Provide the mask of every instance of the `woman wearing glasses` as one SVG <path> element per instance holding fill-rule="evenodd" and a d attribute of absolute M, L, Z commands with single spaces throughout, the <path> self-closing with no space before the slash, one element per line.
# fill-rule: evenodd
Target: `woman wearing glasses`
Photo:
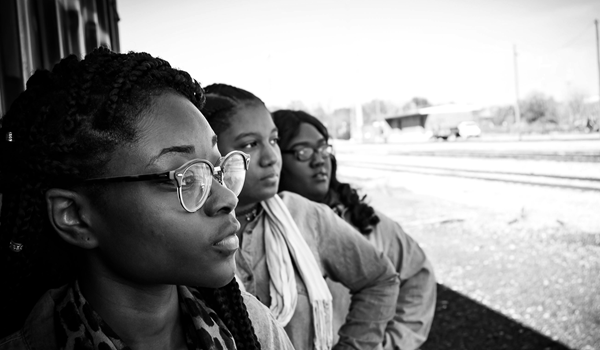
<path fill-rule="evenodd" d="M 236 349 L 292 349 L 289 339 L 264 306 L 253 297 L 240 291 L 234 277 L 238 222 L 233 214 L 248 165 L 248 156 L 241 152 L 232 152 L 222 157 L 216 146 L 216 136 L 200 112 L 205 97 L 202 89 L 187 73 L 171 68 L 167 62 L 143 53 L 116 54 L 106 49 L 98 49 L 80 61 L 74 56 L 66 57 L 50 71 L 37 71 L 27 83 L 27 88 L 12 105 L 2 124 L 2 207 L 0 232 L 2 281 L 0 315 L 2 335 L 20 329 L 0 342 L 1 349 L 41 348 L 48 349 Z"/>
<path fill-rule="evenodd" d="M 329 349 L 333 345 L 331 295 L 323 277 L 326 276 L 345 285 L 353 294 L 352 309 L 340 331 L 340 337 L 334 349 L 374 349 L 382 342 L 385 326 L 393 316 L 398 290 L 398 279 L 392 265 L 351 227 L 326 206 L 313 202 L 293 193 L 277 193 L 281 163 L 281 156 L 277 142 L 278 133 L 270 114 L 261 100 L 247 91 L 225 84 L 215 84 L 206 87 L 207 100 L 202 112 L 217 134 L 219 149 L 224 153 L 237 150 L 249 154 L 252 158 L 236 212 L 242 226 L 238 231 L 241 249 L 236 256 L 238 274 L 246 289 L 269 307 L 279 322 L 283 325 L 296 349 Z"/>
<path fill-rule="evenodd" d="M 349 184 L 341 183 L 336 178 L 336 164 L 332 152 L 332 147 L 328 143 L 328 132 L 324 125 L 316 118 L 302 111 L 281 110 L 273 113 L 274 122 L 279 131 L 279 143 L 283 156 L 283 162 L 279 190 L 295 192 L 311 200 L 326 204 L 364 235 L 377 249 L 383 252 L 392 262 L 400 276 L 401 281 L 394 319 L 387 326 L 383 349 L 416 349 L 427 339 L 434 313 L 436 297 L 436 285 L 432 267 L 425 254 L 419 246 L 397 223 L 367 204 Z M 334 300 L 334 329 L 339 328 L 348 313 L 350 302 L 350 295 L 345 287 L 332 281 L 328 281 Z"/>

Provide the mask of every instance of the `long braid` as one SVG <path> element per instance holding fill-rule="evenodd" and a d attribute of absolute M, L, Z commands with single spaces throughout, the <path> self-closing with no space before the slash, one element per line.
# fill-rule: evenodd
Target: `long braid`
<path fill-rule="evenodd" d="M 253 325 L 248 316 L 247 310 L 242 298 L 238 283 L 235 278 L 227 285 L 218 289 L 203 289 L 203 293 L 208 304 L 212 308 L 220 315 L 228 329 L 232 334 L 239 350 L 250 350 L 261 349 L 261 346 L 255 334 Z"/>
<path fill-rule="evenodd" d="M 171 68 L 167 62 L 144 53 L 117 54 L 102 48 L 93 52 L 80 61 L 74 56 L 69 56 L 56 65 L 52 71 L 39 70 L 29 79 L 26 90 L 15 101 L 3 119 L 0 146 L 2 160 L 0 167 L 2 202 L 0 233 L 0 273 L 3 283 L 0 293 L 0 338 L 20 328 L 33 305 L 46 290 L 60 286 L 76 278 L 76 266 L 72 247 L 59 238 L 51 226 L 46 213 L 45 192 L 54 185 L 66 186 L 73 180 L 101 176 L 104 166 L 117 147 L 135 141 L 137 136 L 136 122 L 140 114 L 151 105 L 152 98 L 166 91 L 172 91 L 187 97 L 199 110 L 204 102 L 204 94 L 199 84 L 185 72 Z M 234 334 L 240 348 L 259 349 L 237 284 L 232 284 L 217 292 L 220 302 L 219 314 Z M 14 252 L 8 248 L 11 242 L 22 244 L 22 251 Z"/>

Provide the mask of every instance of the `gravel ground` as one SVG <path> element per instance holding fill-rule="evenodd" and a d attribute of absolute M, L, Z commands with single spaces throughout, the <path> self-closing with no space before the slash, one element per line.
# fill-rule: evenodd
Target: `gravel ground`
<path fill-rule="evenodd" d="M 371 181 L 344 176 L 344 170 L 340 168 L 342 180 L 359 182 L 373 205 L 401 223 L 405 228 L 423 247 L 433 262 L 440 287 L 437 311 L 430 339 L 422 349 L 561 349 L 568 348 L 586 350 L 600 349 L 600 242 L 600 230 L 595 229 L 598 216 L 587 220 L 583 226 L 573 224 L 562 216 L 558 219 L 549 219 L 560 207 L 562 199 L 542 196 L 540 207 L 549 209 L 544 214 L 522 207 L 520 211 L 481 205 L 474 200 L 472 204 L 447 197 L 413 192 L 398 184 L 405 181 L 396 174 L 394 179 Z M 582 194 L 586 207 L 598 197 L 587 198 Z M 576 197 L 578 193 L 560 192 L 563 197 Z M 523 189 L 522 196 L 535 195 Z M 512 197 L 520 197 L 518 187 Z"/>

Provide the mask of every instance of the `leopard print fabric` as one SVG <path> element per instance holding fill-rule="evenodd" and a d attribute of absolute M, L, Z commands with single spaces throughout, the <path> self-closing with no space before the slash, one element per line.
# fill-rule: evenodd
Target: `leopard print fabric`
<path fill-rule="evenodd" d="M 59 349 L 131 350 L 118 336 L 100 317 L 91 307 L 82 295 L 77 282 L 74 282 L 61 301 L 57 301 L 54 314 L 56 327 L 56 337 Z M 182 314 L 181 320 L 187 343 L 188 349 L 192 350 L 199 349 L 214 350 L 237 349 L 232 335 L 215 312 L 203 302 L 201 294 L 195 289 L 183 286 L 178 286 L 179 301 Z"/>

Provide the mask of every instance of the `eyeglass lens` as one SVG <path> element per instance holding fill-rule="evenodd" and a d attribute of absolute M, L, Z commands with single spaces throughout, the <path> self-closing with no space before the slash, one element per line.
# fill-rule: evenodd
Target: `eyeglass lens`
<path fill-rule="evenodd" d="M 297 156 L 299 160 L 305 161 L 311 159 L 315 153 L 316 152 L 317 152 L 323 157 L 327 157 L 331 154 L 332 150 L 332 146 L 330 145 L 323 145 L 316 149 L 315 149 L 311 147 L 306 147 L 301 149 L 297 152 Z"/>
<path fill-rule="evenodd" d="M 212 180 L 212 172 L 209 166 L 204 163 L 196 163 L 187 168 L 184 172 L 181 183 L 181 198 L 184 205 L 189 211 L 194 211 L 200 208 L 208 195 L 208 189 Z"/>
<path fill-rule="evenodd" d="M 221 167 L 223 174 L 223 181 L 225 186 L 233 192 L 236 196 L 239 195 L 243 187 L 245 181 L 246 173 L 245 158 L 240 154 L 232 154 L 224 161 Z"/>
<path fill-rule="evenodd" d="M 208 164 L 204 163 L 195 163 L 186 169 L 183 174 L 181 193 L 182 200 L 186 208 L 191 211 L 196 211 L 203 205 L 208 195 L 213 178 L 213 174 Z M 221 173 L 223 181 L 223 185 L 229 189 L 237 196 L 242 190 L 246 174 L 245 161 L 244 157 L 240 154 L 234 153 L 225 158 L 221 165 Z"/>

